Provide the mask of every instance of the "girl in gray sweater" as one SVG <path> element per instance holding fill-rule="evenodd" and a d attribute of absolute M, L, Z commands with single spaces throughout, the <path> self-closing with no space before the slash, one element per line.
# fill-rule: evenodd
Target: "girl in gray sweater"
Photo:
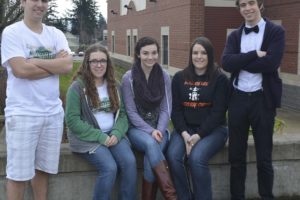
<path fill-rule="evenodd" d="M 155 39 L 148 37 L 142 37 L 137 43 L 135 47 L 135 61 L 131 70 L 126 73 L 123 77 L 122 84 L 122 92 L 127 113 L 131 125 L 128 132 L 128 136 L 134 148 L 143 153 L 144 153 L 144 173 L 142 195 L 142 200 L 150 200 L 155 199 L 156 193 L 156 182 L 166 200 L 177 199 L 176 194 L 168 169 L 164 154 L 163 153 L 166 148 L 168 141 L 168 136 L 167 127 L 169 122 L 171 109 L 171 84 L 169 76 L 161 67 L 158 63 L 159 45 Z"/>

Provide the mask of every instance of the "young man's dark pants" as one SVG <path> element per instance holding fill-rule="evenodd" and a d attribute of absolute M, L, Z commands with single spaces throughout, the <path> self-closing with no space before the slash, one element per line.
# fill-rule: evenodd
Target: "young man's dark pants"
<path fill-rule="evenodd" d="M 264 102 L 263 92 L 259 91 L 250 93 L 246 93 L 235 89 L 230 100 L 228 113 L 229 121 L 229 161 L 231 165 L 230 183 L 231 197 L 232 200 L 241 200 L 245 199 L 246 160 L 247 143 L 250 125 L 251 126 L 255 144 L 257 161 L 258 189 L 260 197 L 265 200 L 275 199 L 272 193 L 274 174 L 272 164 L 273 129 L 275 114 L 276 113 L 275 108 L 271 109 L 267 108 Z"/>

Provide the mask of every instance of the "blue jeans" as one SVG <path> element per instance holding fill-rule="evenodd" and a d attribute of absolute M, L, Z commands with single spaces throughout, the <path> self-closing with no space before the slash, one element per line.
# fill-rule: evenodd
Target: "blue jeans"
<path fill-rule="evenodd" d="M 96 179 L 96 183 L 94 189 L 93 200 L 109 200 L 111 195 L 112 190 L 116 179 L 118 168 L 120 171 L 120 190 L 118 195 L 118 199 L 123 200 L 133 200 L 137 199 L 136 183 L 137 177 L 136 162 L 135 157 L 130 147 L 129 142 L 125 139 L 121 139 L 121 141 L 115 145 L 111 147 L 107 147 L 102 145 L 97 148 L 94 152 L 90 153 L 79 153 L 83 158 L 96 167 L 99 173 L 98 177 Z"/>
<path fill-rule="evenodd" d="M 168 133 L 167 131 L 163 133 L 163 137 L 161 142 L 159 143 L 148 133 L 136 128 L 130 128 L 128 132 L 128 137 L 130 141 L 134 148 L 143 153 L 144 153 L 144 178 L 149 182 L 153 182 L 155 181 L 155 177 L 153 173 L 152 168 L 158 165 L 161 161 L 166 160 L 164 155 L 163 153 L 166 148 L 168 141 Z"/>
<path fill-rule="evenodd" d="M 228 137 L 228 131 L 226 127 L 219 127 L 215 129 L 214 128 L 213 132 L 203 138 L 196 143 L 192 149 L 188 158 L 186 155 L 186 150 L 184 141 L 181 135 L 177 132 L 173 132 L 167 153 L 167 157 L 173 180 L 175 186 L 178 199 L 183 200 L 212 200 L 211 178 L 210 171 L 208 165 L 209 160 L 219 151 L 223 148 L 225 144 Z M 191 189 L 189 177 L 189 173 L 192 180 L 193 193 Z"/>

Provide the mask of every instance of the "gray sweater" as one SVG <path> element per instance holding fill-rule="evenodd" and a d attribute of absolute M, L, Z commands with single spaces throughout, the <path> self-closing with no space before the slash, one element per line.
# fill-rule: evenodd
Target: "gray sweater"
<path fill-rule="evenodd" d="M 171 112 L 172 99 L 171 90 L 171 81 L 169 76 L 167 72 L 163 70 L 163 73 L 165 85 L 165 95 L 161 103 L 160 108 L 159 118 L 157 127 L 152 127 L 147 123 L 144 120 L 138 113 L 135 103 L 134 98 L 133 88 L 132 81 L 133 83 L 131 69 L 124 74 L 124 75 L 122 79 L 122 84 L 121 86 L 123 98 L 125 106 L 129 120 L 134 127 L 150 134 L 152 133 L 154 129 L 156 129 L 164 133 L 167 129 L 170 118 Z"/>

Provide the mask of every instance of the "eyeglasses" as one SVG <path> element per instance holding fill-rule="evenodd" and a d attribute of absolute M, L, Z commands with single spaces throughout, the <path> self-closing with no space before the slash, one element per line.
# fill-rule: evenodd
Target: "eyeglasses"
<path fill-rule="evenodd" d="M 105 59 L 98 60 L 94 59 L 95 60 L 90 60 L 89 63 L 91 66 L 98 66 L 99 64 L 103 65 L 107 64 L 107 60 Z"/>

